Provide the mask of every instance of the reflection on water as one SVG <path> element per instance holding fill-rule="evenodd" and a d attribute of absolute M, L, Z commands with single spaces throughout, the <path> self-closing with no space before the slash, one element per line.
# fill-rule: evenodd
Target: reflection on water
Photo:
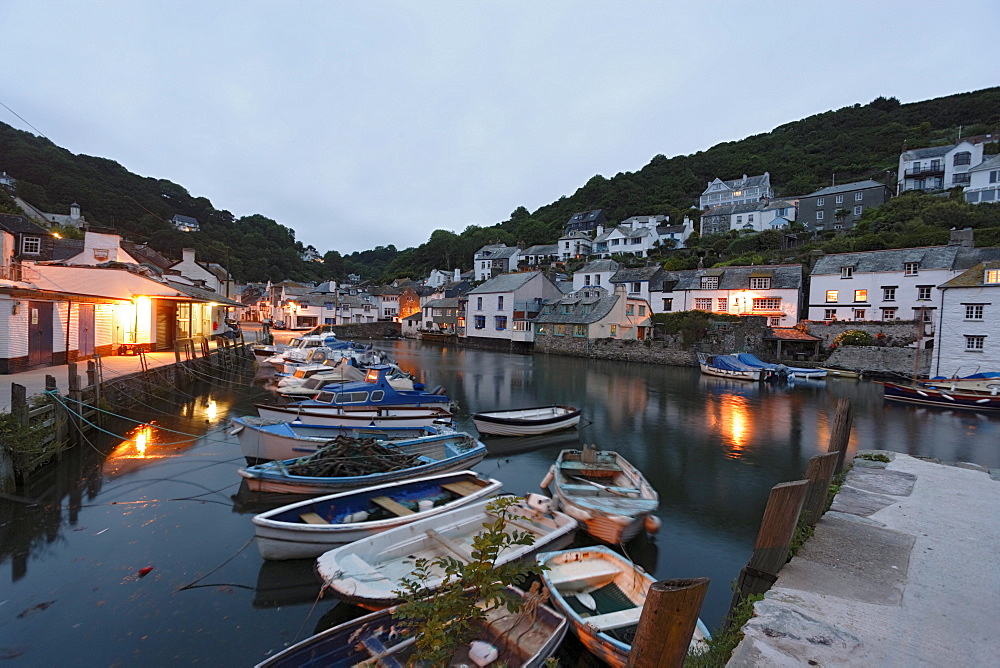
<path fill-rule="evenodd" d="M 713 411 L 711 406 L 708 413 L 711 428 L 718 430 L 724 437 L 724 444 L 729 446 L 726 456 L 736 459 L 741 458 L 741 451 L 747 446 L 750 415 L 747 399 L 739 394 L 728 394 L 721 397 Z"/>

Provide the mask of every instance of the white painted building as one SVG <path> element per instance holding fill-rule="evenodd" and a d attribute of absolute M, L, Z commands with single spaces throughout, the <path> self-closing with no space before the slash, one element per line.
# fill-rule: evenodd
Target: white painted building
<path fill-rule="evenodd" d="M 567 233 L 560 237 L 558 241 L 558 251 L 559 259 L 564 262 L 571 259 L 585 257 L 590 255 L 592 247 L 592 240 L 588 232 L 576 230 Z"/>
<path fill-rule="evenodd" d="M 979 262 L 984 254 L 993 251 L 956 245 L 886 250 L 827 255 L 820 258 L 812 269 L 807 318 L 812 320 L 887 321 L 900 319 L 911 320 L 921 317 L 928 323 L 936 322 L 940 298 L 938 286 L 954 278 Z"/>
<path fill-rule="evenodd" d="M 995 155 L 969 170 L 970 181 L 964 192 L 965 201 L 975 204 L 982 203 L 1000 203 L 1000 155 Z"/>
<path fill-rule="evenodd" d="M 910 190 L 933 191 L 968 186 L 970 182 L 970 170 L 983 162 L 984 154 L 984 144 L 998 141 L 997 135 L 981 135 L 973 137 L 967 137 L 952 145 L 923 148 L 904 151 L 899 156 L 897 178 L 897 194 Z"/>
<path fill-rule="evenodd" d="M 977 265 L 939 286 L 940 294 L 940 310 L 937 320 L 937 330 L 930 376 L 964 376 L 980 372 L 1000 370 L 1000 261 L 989 261 Z"/>
<path fill-rule="evenodd" d="M 561 298 L 562 294 L 554 283 L 540 271 L 499 275 L 468 292 L 465 313 L 465 336 L 471 338 L 502 339 L 517 341 L 530 341 L 532 336 L 530 321 L 526 317 L 529 311 L 536 310 L 547 301 Z M 525 306 L 530 303 L 535 304 L 534 310 Z"/>
<path fill-rule="evenodd" d="M 120 247 L 121 237 L 116 234 L 108 234 L 85 231 L 84 248 L 82 252 L 66 260 L 66 264 L 79 265 L 96 265 L 110 261 L 137 264 L 141 264 L 138 260 Z"/>
<path fill-rule="evenodd" d="M 724 181 L 717 178 L 709 183 L 699 200 L 699 208 L 703 210 L 709 208 L 726 205 L 755 203 L 763 198 L 769 199 L 773 197 L 774 193 L 770 183 L 770 175 L 766 171 L 763 175 L 751 176 L 744 174 L 742 178 Z"/>
<path fill-rule="evenodd" d="M 787 265 L 737 266 L 669 272 L 662 274 L 652 286 L 649 301 L 655 313 L 694 310 L 741 315 L 767 316 L 770 326 L 793 326 L 798 322 L 802 283 L 802 265 Z"/>
<path fill-rule="evenodd" d="M 476 252 L 474 258 L 475 280 L 484 281 L 502 274 L 516 271 L 519 258 L 519 249 L 515 247 L 509 247 L 503 244 L 491 244 L 483 247 Z"/>
<path fill-rule="evenodd" d="M 786 227 L 797 218 L 797 206 L 794 200 L 762 200 L 749 203 L 716 206 L 703 212 L 700 223 L 700 231 L 702 235 L 721 233 L 733 230 L 744 232 L 759 232 L 770 229 L 778 229 Z"/>
<path fill-rule="evenodd" d="M 590 261 L 572 276 L 573 291 L 578 291 L 591 286 L 601 287 L 609 291 L 614 291 L 610 280 L 619 270 L 622 266 L 617 262 L 610 259 L 596 259 Z"/>

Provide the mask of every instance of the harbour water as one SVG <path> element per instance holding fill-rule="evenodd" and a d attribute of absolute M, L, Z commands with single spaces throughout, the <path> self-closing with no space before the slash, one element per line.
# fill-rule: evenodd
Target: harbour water
<path fill-rule="evenodd" d="M 69 453 L 15 496 L 0 499 L 0 658 L 16 658 L 19 665 L 169 665 L 208 662 L 225 665 L 250 665 L 291 643 L 361 612 L 323 596 L 309 561 L 265 563 L 256 550 L 250 516 L 265 507 L 241 487 L 236 471 L 242 462 L 237 441 L 224 430 L 229 416 L 247 414 L 269 394 L 253 382 L 251 373 L 180 391 L 143 407 L 133 417 L 157 423 L 153 428 L 120 423 L 107 426 L 109 434 Z M 701 615 L 711 629 L 721 621 L 731 597 L 730 584 L 749 557 L 769 489 L 777 483 L 800 478 L 811 455 L 825 451 L 837 400 L 849 396 L 855 407 L 851 449 L 885 449 L 1000 468 L 1000 416 L 884 404 L 878 384 L 841 379 L 770 386 L 706 377 L 691 369 L 541 355 L 530 357 L 400 341 L 379 344 L 430 387 L 443 384 L 458 403 L 459 427 L 473 429 L 469 414 L 479 410 L 561 403 L 579 406 L 585 415 L 579 430 L 531 439 L 488 439 L 490 454 L 476 469 L 502 480 L 508 492 L 534 492 L 559 449 L 590 443 L 620 452 L 641 469 L 660 494 L 661 530 L 654 540 L 635 540 L 623 549 L 659 579 L 706 576 L 712 581 Z"/>

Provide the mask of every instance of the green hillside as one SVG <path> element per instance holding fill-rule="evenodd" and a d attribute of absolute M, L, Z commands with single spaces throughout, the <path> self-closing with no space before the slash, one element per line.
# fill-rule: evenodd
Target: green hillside
<path fill-rule="evenodd" d="M 638 172 L 621 173 L 609 178 L 596 175 L 572 195 L 530 212 L 518 206 L 508 220 L 491 227 L 470 226 L 460 234 L 438 229 L 422 246 L 401 251 L 390 245 L 342 256 L 336 250 L 323 248 L 325 262 L 303 262 L 298 255 L 304 249 L 291 229 L 258 214 L 239 218 L 172 182 L 134 175 L 112 160 L 69 153 L 48 140 L 0 123 L 0 168 L 17 179 L 17 194 L 44 211 L 67 212 L 73 200 L 79 203 L 91 224 L 114 227 L 133 241 L 146 242 L 167 255 L 179 259 L 181 247 L 195 246 L 201 259 L 227 264 L 239 280 L 323 280 L 355 273 L 373 279 L 424 275 L 431 269 L 471 268 L 473 252 L 488 242 L 554 243 L 573 212 L 601 208 L 612 223 L 634 215 L 669 213 L 676 221 L 693 205 L 710 179 L 768 172 L 779 196 L 801 195 L 829 184 L 834 174 L 838 183 L 869 178 L 893 184 L 898 155 L 903 149 L 955 142 L 960 128 L 963 136 L 997 131 L 1000 126 L 1000 87 L 904 105 L 885 98 L 809 117 L 739 141 L 723 143 L 696 154 L 669 158 L 658 154 Z M 198 218 L 203 231 L 199 234 L 176 233 L 167 221 L 176 213 Z M 713 239 L 710 260 L 731 261 L 752 250 L 729 249 L 732 239 L 723 244 Z M 894 229 L 879 229 L 883 245 Z M 267 262 L 261 262 L 260 250 L 267 248 Z M 689 262 L 690 252 L 673 261 Z"/>

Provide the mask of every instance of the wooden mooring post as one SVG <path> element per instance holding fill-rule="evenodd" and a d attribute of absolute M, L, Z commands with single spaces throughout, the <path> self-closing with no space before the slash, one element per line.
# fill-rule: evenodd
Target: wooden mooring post
<path fill-rule="evenodd" d="M 766 592 L 775 581 L 780 570 L 786 563 L 790 546 L 810 483 L 807 479 L 777 484 L 771 490 L 758 533 L 753 553 L 746 567 L 741 570 L 728 616 L 731 624 L 733 610 L 745 598 Z"/>
<path fill-rule="evenodd" d="M 78 374 L 77 363 L 71 362 L 68 366 L 68 397 L 70 400 L 69 410 L 71 411 L 69 415 L 69 420 L 75 427 L 71 434 L 71 438 L 74 443 L 79 444 L 83 442 L 82 433 L 83 424 L 81 415 L 82 413 L 82 394 L 80 378 Z"/>
<path fill-rule="evenodd" d="M 829 488 L 837 463 L 842 455 L 838 452 L 829 452 L 813 456 L 808 463 L 805 476 L 810 483 L 802 511 L 802 516 L 810 526 L 815 526 L 825 511 Z"/>
<path fill-rule="evenodd" d="M 649 587 L 629 656 L 627 666 L 631 668 L 678 668 L 683 666 L 697 623 L 701 607 L 709 585 L 709 578 L 696 578 L 659 581 Z"/>
<path fill-rule="evenodd" d="M 831 430 L 828 452 L 838 452 L 839 455 L 835 469 L 836 474 L 842 470 L 849 443 L 853 417 L 853 408 L 850 399 L 846 397 L 839 399 L 834 420 Z"/>

